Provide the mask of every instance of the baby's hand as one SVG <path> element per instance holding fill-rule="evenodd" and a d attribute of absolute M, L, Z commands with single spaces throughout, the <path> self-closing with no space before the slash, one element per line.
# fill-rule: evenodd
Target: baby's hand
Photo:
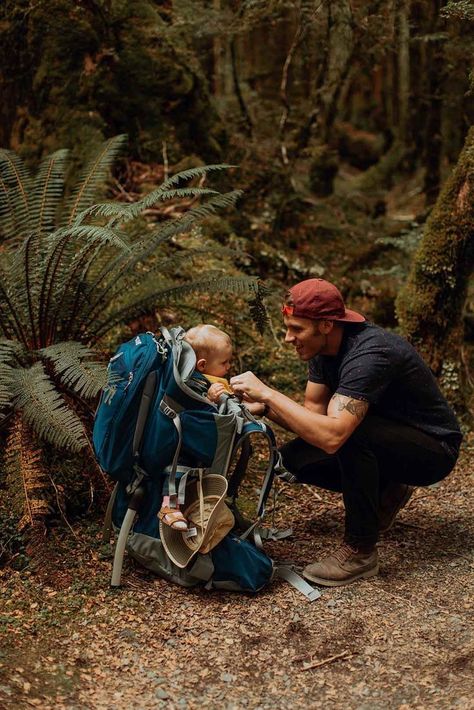
<path fill-rule="evenodd" d="M 227 392 L 227 391 L 224 385 L 220 383 L 212 383 L 207 392 L 207 396 L 210 401 L 214 403 L 218 403 L 219 398 L 222 394 Z"/>

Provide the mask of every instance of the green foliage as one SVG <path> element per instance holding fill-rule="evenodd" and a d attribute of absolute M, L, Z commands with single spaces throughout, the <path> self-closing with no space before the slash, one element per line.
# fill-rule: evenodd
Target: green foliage
<path fill-rule="evenodd" d="M 0 421 L 7 423 L 12 411 L 24 424 L 37 440 L 45 441 L 55 447 L 77 453 L 88 448 L 87 419 L 91 411 L 87 404 L 105 384 L 106 367 L 98 361 L 91 347 L 113 329 L 171 300 L 180 300 L 188 294 L 201 291 L 255 295 L 253 310 L 262 328 L 265 318 L 261 285 L 252 277 L 231 278 L 221 270 L 199 271 L 199 277 L 180 284 L 177 275 L 184 264 L 203 257 L 227 257 L 234 252 L 218 245 L 203 244 L 197 229 L 198 244 L 192 248 L 177 246 L 177 237 L 192 232 L 200 221 L 221 209 L 233 206 L 240 195 L 239 191 L 222 193 L 202 185 L 208 174 L 231 166 L 214 165 L 192 168 L 166 179 L 163 184 L 132 204 L 108 202 L 90 205 L 91 200 L 103 184 L 112 164 L 125 140 L 121 135 L 106 142 L 91 159 L 70 192 L 66 194 L 68 151 L 58 151 L 43 161 L 36 176 L 32 176 L 20 158 L 10 151 L 0 151 L 0 234 L 6 246 L 0 255 L 0 360 Z M 173 219 L 143 220 L 142 213 L 165 202 L 187 200 L 188 208 Z M 30 457 L 31 481 L 44 480 L 34 451 Z M 198 186 L 188 185 L 191 180 L 200 181 Z"/>
<path fill-rule="evenodd" d="M 474 22 L 474 7 L 471 0 L 451 0 L 440 11 L 441 16 L 447 19 L 453 19 L 463 21 Z"/>

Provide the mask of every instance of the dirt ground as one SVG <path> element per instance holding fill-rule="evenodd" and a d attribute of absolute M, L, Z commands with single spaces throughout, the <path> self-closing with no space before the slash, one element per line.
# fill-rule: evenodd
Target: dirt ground
<path fill-rule="evenodd" d="M 133 710 L 153 708 L 212 708 L 235 709 L 324 708 L 364 710 L 466 709 L 474 707 L 473 574 L 473 485 L 474 439 L 470 438 L 454 473 L 438 488 L 418 489 L 392 529 L 379 544 L 381 567 L 379 576 L 347 587 L 325 590 L 321 598 L 311 604 L 285 582 L 277 581 L 256 597 L 175 587 L 128 563 L 121 590 L 109 590 L 110 551 L 101 545 L 99 527 L 76 528 L 77 539 L 63 533 L 54 540 L 54 564 L 37 572 L 1 572 L 0 663 L 0 709 L 7 710 L 36 707 L 46 710 Z M 329 550 L 342 537 L 343 507 L 337 495 L 285 484 L 277 517 L 294 522 L 294 536 L 291 541 L 272 543 L 271 552 L 275 558 L 291 558 L 301 566 Z"/>

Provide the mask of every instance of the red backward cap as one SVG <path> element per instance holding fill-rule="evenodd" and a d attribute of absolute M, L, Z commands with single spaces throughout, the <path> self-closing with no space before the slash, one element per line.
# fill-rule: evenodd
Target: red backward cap
<path fill-rule="evenodd" d="M 365 322 L 365 317 L 360 314 L 345 307 L 341 292 L 331 283 L 321 278 L 313 278 L 302 281 L 291 288 L 289 292 L 293 305 L 284 306 L 282 310 L 289 315 L 316 320 L 324 319 L 347 322 Z"/>

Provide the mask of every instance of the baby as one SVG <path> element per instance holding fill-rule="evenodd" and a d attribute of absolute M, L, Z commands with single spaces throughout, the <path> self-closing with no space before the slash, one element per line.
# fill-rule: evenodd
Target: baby
<path fill-rule="evenodd" d="M 213 325 L 203 324 L 194 327 L 187 331 L 185 339 L 192 347 L 196 355 L 196 365 L 197 377 L 193 377 L 193 382 L 206 397 L 213 403 L 217 403 L 223 392 L 233 396 L 233 391 L 228 381 L 224 378 L 230 370 L 233 352 L 231 339 L 227 334 Z M 188 529 L 187 521 L 179 507 L 171 508 L 169 495 L 163 495 L 162 507 L 157 515 L 163 523 L 177 530 L 184 531 Z M 246 407 L 252 414 L 262 414 L 262 403 L 246 403 Z"/>

